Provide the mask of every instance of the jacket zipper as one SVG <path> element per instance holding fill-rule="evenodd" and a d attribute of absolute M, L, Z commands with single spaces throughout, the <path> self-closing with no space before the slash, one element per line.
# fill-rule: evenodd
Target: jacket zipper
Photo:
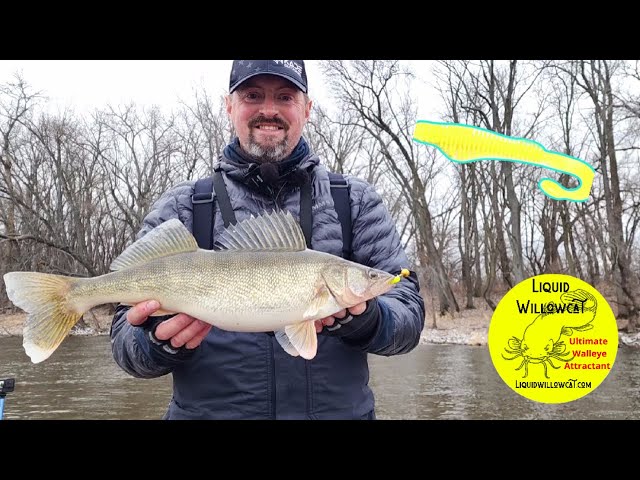
<path fill-rule="evenodd" d="M 269 345 L 268 368 L 268 385 L 270 393 L 269 399 L 270 413 L 271 419 L 276 419 L 276 393 L 275 370 L 275 363 L 273 341 L 272 337 L 269 335 L 265 335 L 267 339 Z"/>
<path fill-rule="evenodd" d="M 311 372 L 311 361 L 305 360 L 306 385 L 307 389 L 306 402 L 306 411 L 308 419 L 314 419 L 317 417 L 313 413 L 314 408 L 313 405 L 313 394 Z"/>

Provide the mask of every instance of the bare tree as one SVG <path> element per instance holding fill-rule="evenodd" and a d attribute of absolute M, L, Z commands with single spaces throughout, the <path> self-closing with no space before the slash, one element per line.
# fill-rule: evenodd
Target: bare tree
<path fill-rule="evenodd" d="M 0 86 L 0 146 L 0 160 L 2 164 L 2 176 L 0 186 L 0 220 L 3 224 L 4 230 L 2 243 L 7 244 L 6 256 L 2 260 L 3 266 L 7 268 L 19 259 L 22 255 L 19 242 L 9 239 L 14 239 L 18 233 L 16 222 L 15 184 L 14 163 L 15 152 L 20 148 L 21 139 L 19 133 L 21 122 L 30 116 L 34 107 L 41 97 L 39 92 L 31 92 L 30 87 L 20 74 L 16 74 L 13 81 Z"/>
<path fill-rule="evenodd" d="M 118 214 L 129 232 L 137 232 L 144 217 L 150 209 L 152 202 L 158 198 L 160 194 L 177 181 L 181 172 L 175 168 L 178 163 L 180 149 L 174 126 L 175 118 L 172 114 L 166 119 L 156 107 L 139 114 L 134 104 L 116 109 L 111 107 L 98 118 L 109 137 L 109 151 L 102 156 L 102 164 L 106 173 L 107 189 L 116 207 Z"/>
<path fill-rule="evenodd" d="M 222 153 L 224 148 L 233 138 L 232 126 L 226 113 L 224 97 L 220 97 L 216 103 L 206 91 L 196 92 L 193 104 L 182 103 L 182 108 L 178 115 L 180 120 L 176 128 L 176 133 L 179 141 L 180 153 L 184 163 L 184 180 L 196 179 L 213 173 L 213 167 Z"/>
<path fill-rule="evenodd" d="M 314 105 L 310 119 L 306 126 L 306 137 L 309 142 L 311 149 L 321 156 L 330 170 L 339 173 L 361 173 L 354 170 L 364 148 L 364 131 L 355 124 L 352 111 L 340 110 L 335 121 L 320 105 Z"/>
<path fill-rule="evenodd" d="M 594 135 L 599 153 L 609 236 L 609 247 L 611 251 L 613 272 L 617 292 L 618 318 L 629 318 L 628 331 L 635 331 L 637 315 L 640 311 L 640 302 L 637 297 L 638 277 L 630 268 L 629 246 L 625 238 L 623 226 L 623 201 L 615 134 L 615 116 L 614 81 L 622 66 L 621 61 L 591 60 L 589 61 L 573 61 L 562 68 L 574 78 L 576 82 L 590 98 L 594 108 L 593 115 Z"/>
<path fill-rule="evenodd" d="M 449 279 L 436 245 L 432 215 L 429 208 L 426 183 L 430 180 L 424 177 L 424 169 L 419 168 L 421 162 L 429 161 L 433 162 L 433 158 L 419 152 L 418 147 L 412 139 L 416 118 L 415 102 L 406 94 L 402 95 L 395 85 L 399 80 L 408 76 L 409 72 L 402 70 L 396 61 L 328 61 L 323 63 L 323 70 L 328 79 L 330 87 L 338 102 L 338 108 L 351 112 L 355 115 L 351 121 L 347 122 L 343 126 L 355 125 L 364 130 L 375 142 L 396 182 L 403 186 L 403 197 L 411 209 L 417 232 L 417 252 L 421 265 L 432 269 L 435 274 L 432 278 L 439 293 L 440 313 L 453 310 L 459 311 L 459 307 L 450 285 Z"/>

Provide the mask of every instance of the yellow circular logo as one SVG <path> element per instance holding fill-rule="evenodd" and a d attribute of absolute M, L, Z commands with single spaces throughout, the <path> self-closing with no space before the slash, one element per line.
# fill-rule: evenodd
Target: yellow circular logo
<path fill-rule="evenodd" d="M 589 284 L 573 276 L 558 274 L 543 274 L 526 279 L 513 287 L 500 301 L 493 315 L 488 332 L 488 344 L 492 361 L 498 373 L 505 383 L 517 393 L 531 400 L 547 403 L 563 403 L 578 399 L 593 391 L 606 378 L 614 364 L 618 348 L 618 331 L 614 314 L 604 297 Z"/>

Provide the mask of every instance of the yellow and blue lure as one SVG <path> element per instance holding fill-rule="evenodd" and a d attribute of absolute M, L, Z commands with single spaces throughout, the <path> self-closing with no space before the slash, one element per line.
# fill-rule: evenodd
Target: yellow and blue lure
<path fill-rule="evenodd" d="M 543 193 L 556 200 L 567 200 L 579 202 L 587 200 L 594 179 L 595 171 L 589 164 L 577 158 L 548 150 L 536 142 L 521 138 L 514 138 L 474 126 L 452 123 L 442 123 L 426 121 L 418 121 L 414 133 L 413 141 L 437 147 L 448 159 L 462 164 L 484 160 L 497 160 L 519 162 L 547 168 L 573 176 L 578 180 L 578 186 L 574 188 L 567 188 L 551 178 L 542 178 L 538 184 Z"/>

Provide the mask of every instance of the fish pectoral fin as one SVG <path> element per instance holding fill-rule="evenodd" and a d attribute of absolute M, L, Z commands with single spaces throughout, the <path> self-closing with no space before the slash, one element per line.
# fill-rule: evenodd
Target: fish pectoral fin
<path fill-rule="evenodd" d="M 300 355 L 302 357 L 308 360 L 310 360 L 314 358 L 317 352 L 317 334 L 315 328 L 315 321 L 310 320 L 287 326 L 284 329 L 290 343 Z"/>
<path fill-rule="evenodd" d="M 293 346 L 284 330 L 279 330 L 274 332 L 275 336 L 279 343 L 286 352 L 291 355 L 295 357 L 300 355 L 297 349 Z"/>
<path fill-rule="evenodd" d="M 316 289 L 315 295 L 313 299 L 303 314 L 303 318 L 305 321 L 316 320 L 323 317 L 320 314 L 321 310 L 327 305 L 327 302 L 331 296 L 331 292 L 329 290 L 323 283 L 321 286 L 317 286 Z"/>

